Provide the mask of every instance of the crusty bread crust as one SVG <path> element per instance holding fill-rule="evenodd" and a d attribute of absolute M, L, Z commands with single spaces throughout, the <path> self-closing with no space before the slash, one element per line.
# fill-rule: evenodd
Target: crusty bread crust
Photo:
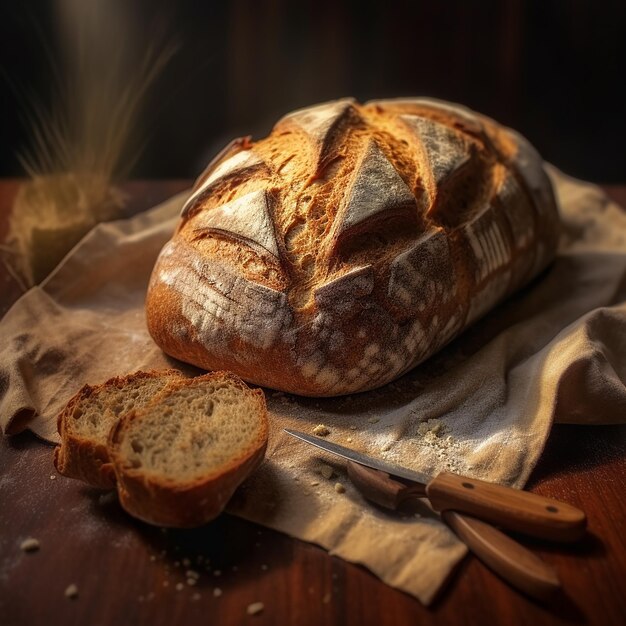
<path fill-rule="evenodd" d="M 68 402 L 57 418 L 57 427 L 61 440 L 61 444 L 55 448 L 53 460 L 55 467 L 59 473 L 65 476 L 82 480 L 95 487 L 106 489 L 111 489 L 115 487 L 115 476 L 111 466 L 106 441 L 101 442 L 91 437 L 82 436 L 73 432 L 72 421 L 81 417 L 75 412 L 83 405 L 89 402 L 90 398 L 108 389 L 118 389 L 122 390 L 131 383 L 139 379 L 170 378 L 175 379 L 183 376 L 179 371 L 171 369 L 161 370 L 140 371 L 123 376 L 114 377 L 101 384 L 93 386 L 88 384 L 84 385 Z"/>
<path fill-rule="evenodd" d="M 159 346 L 170 355 L 205 369 L 227 369 L 256 384 L 308 396 L 333 396 L 368 390 L 385 384 L 425 360 L 513 292 L 537 276 L 554 258 L 560 227 L 556 201 L 540 156 L 523 137 L 487 118 L 458 105 L 423 98 L 379 101 L 360 105 L 348 99 L 299 110 L 282 118 L 268 137 L 255 143 L 245 139 L 234 142 L 203 172 L 185 206 L 174 238 L 163 248 L 152 275 L 146 302 L 148 329 Z"/>
<path fill-rule="evenodd" d="M 122 455 L 120 450 L 123 439 L 131 424 L 150 410 L 150 406 L 128 413 L 112 429 L 109 437 L 108 448 L 116 476 L 120 501 L 124 509 L 130 514 L 149 523 L 167 527 L 197 527 L 213 519 L 221 513 L 237 487 L 262 461 L 267 445 L 269 428 L 264 393 L 259 389 L 251 389 L 238 377 L 228 372 L 214 372 L 192 379 L 195 384 L 199 381 L 223 381 L 236 386 L 255 403 L 260 427 L 258 435 L 246 450 L 215 471 L 201 478 L 185 482 L 173 476 L 151 477 L 141 468 L 133 468 Z M 151 405 L 158 405 L 160 398 L 190 384 L 189 379 L 170 384 Z"/>

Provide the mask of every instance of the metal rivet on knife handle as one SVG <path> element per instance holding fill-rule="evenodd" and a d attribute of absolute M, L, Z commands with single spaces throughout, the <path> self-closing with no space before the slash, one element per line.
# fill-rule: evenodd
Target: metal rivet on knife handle
<path fill-rule="evenodd" d="M 565 503 L 552 500 L 536 494 L 474 479 L 470 483 L 466 478 L 450 473 L 442 473 L 432 480 L 426 488 L 427 495 L 434 509 L 438 511 L 451 510 L 459 511 L 515 531 L 540 538 L 560 542 L 576 541 L 583 536 L 586 526 L 586 517 L 583 511 Z M 465 483 L 471 484 L 472 488 L 465 487 Z"/>

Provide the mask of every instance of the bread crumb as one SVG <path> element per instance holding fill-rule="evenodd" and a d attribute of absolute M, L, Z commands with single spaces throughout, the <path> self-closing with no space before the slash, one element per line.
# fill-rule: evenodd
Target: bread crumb
<path fill-rule="evenodd" d="M 345 487 L 340 483 L 335 483 L 335 484 L 334 488 L 337 493 L 341 494 L 345 493 Z"/>
<path fill-rule="evenodd" d="M 346 441 L 349 443 L 352 443 L 353 439 L 350 437 L 348 437 Z"/>
<path fill-rule="evenodd" d="M 214 576 L 218 577 L 221 576 L 222 573 L 221 570 L 216 570 L 213 572 Z"/>
<path fill-rule="evenodd" d="M 185 567 L 189 567 L 191 564 L 191 562 L 189 558 L 184 558 L 182 559 L 182 563 Z"/>
<path fill-rule="evenodd" d="M 175 587 L 177 591 L 180 591 L 184 589 L 184 584 L 179 582 L 180 583 L 177 583 Z"/>
<path fill-rule="evenodd" d="M 444 423 L 440 419 L 436 418 L 433 418 L 419 424 L 417 430 L 418 435 L 425 437 L 426 439 L 431 438 L 436 438 L 445 433 L 447 429 Z"/>
<path fill-rule="evenodd" d="M 155 555 L 151 555 L 150 557 L 150 561 L 153 562 L 157 561 L 156 560 L 156 556 Z"/>
<path fill-rule="evenodd" d="M 321 464 L 319 468 L 319 472 L 322 476 L 324 478 L 328 480 L 333 476 L 334 472 L 333 468 L 330 466 L 325 464 Z"/>
<path fill-rule="evenodd" d="M 318 424 L 318 425 L 314 427 L 312 432 L 317 436 L 325 437 L 326 436 L 330 434 L 330 430 L 323 424 Z"/>
<path fill-rule="evenodd" d="M 324 596 L 322 600 L 322 601 L 324 604 L 328 604 L 330 601 L 332 596 L 331 592 L 327 592 Z"/>
<path fill-rule="evenodd" d="M 368 420 L 368 422 L 371 424 L 375 424 L 379 422 L 380 421 L 379 418 L 373 417 Z"/>
<path fill-rule="evenodd" d="M 40 546 L 40 542 L 35 538 L 30 537 L 24 540 L 20 545 L 20 549 L 25 552 L 34 552 L 39 550 Z"/>
<path fill-rule="evenodd" d="M 264 604 L 261 602 L 255 602 L 248 605 L 247 610 L 247 614 L 250 615 L 256 615 L 261 613 L 264 609 Z"/>
<path fill-rule="evenodd" d="M 355 425 L 351 425 L 349 426 L 350 430 L 356 431 L 357 430 L 357 426 Z"/>
<path fill-rule="evenodd" d="M 170 586 L 169 585 L 169 581 L 165 580 L 165 582 L 164 580 L 162 584 L 163 586 L 164 587 Z"/>
<path fill-rule="evenodd" d="M 392 444 L 391 443 L 387 443 L 383 445 L 381 449 L 384 452 L 386 452 L 390 450 L 392 446 Z"/>
<path fill-rule="evenodd" d="M 107 492 L 98 496 L 98 505 L 105 507 L 109 506 L 117 502 L 117 491 L 114 490 Z"/>
<path fill-rule="evenodd" d="M 319 482 L 317 481 L 313 481 L 309 484 L 311 484 L 311 486 L 318 486 L 319 484 Z"/>
<path fill-rule="evenodd" d="M 420 423 L 417 427 L 416 432 L 421 438 L 415 441 L 416 444 L 429 447 L 439 460 L 439 469 L 459 473 L 463 473 L 469 471 L 469 467 L 460 461 L 463 456 L 463 445 L 458 441 L 454 439 L 452 435 L 447 434 L 450 429 L 444 422 L 437 418 L 433 418 Z"/>
<path fill-rule="evenodd" d="M 50 475 L 50 480 L 54 480 L 56 479 L 56 475 L 52 474 L 54 475 Z"/>
<path fill-rule="evenodd" d="M 64 596 L 70 599 L 74 599 L 78 597 L 78 588 L 76 584 L 71 584 L 65 589 Z"/>
<path fill-rule="evenodd" d="M 192 595 L 192 599 L 193 601 L 197 601 L 201 599 L 201 594 L 196 592 Z"/>
<path fill-rule="evenodd" d="M 188 586 L 192 586 L 196 585 L 197 581 L 197 579 L 195 578 L 188 578 L 186 581 L 186 582 Z"/>
<path fill-rule="evenodd" d="M 266 571 L 268 570 L 268 565 L 266 564 L 262 564 L 261 566 L 261 570 Z"/>
<path fill-rule="evenodd" d="M 199 572 L 198 572 L 194 570 L 188 570 L 186 571 L 186 575 L 189 579 L 190 578 L 198 579 L 200 576 Z"/>
<path fill-rule="evenodd" d="M 222 589 L 218 587 L 215 587 L 213 590 L 213 595 L 214 597 L 218 597 L 222 596 Z"/>

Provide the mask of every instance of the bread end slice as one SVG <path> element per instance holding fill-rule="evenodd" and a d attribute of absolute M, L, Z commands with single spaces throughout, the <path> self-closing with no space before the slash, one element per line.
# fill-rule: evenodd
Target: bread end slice
<path fill-rule="evenodd" d="M 109 438 L 109 453 L 114 467 L 121 504 L 128 513 L 149 523 L 170 527 L 193 527 L 202 525 L 220 514 L 238 486 L 262 461 L 267 446 L 268 423 L 265 399 L 261 389 L 252 390 L 238 377 L 228 372 L 213 372 L 203 376 L 173 382 L 152 403 L 127 414 L 112 428 Z"/>
<path fill-rule="evenodd" d="M 122 415 L 133 408 L 150 402 L 171 381 L 182 378 L 182 374 L 176 370 L 160 370 L 140 371 L 124 376 L 114 377 L 99 385 L 84 385 L 70 400 L 57 419 L 57 426 L 61 439 L 61 445 L 54 450 L 54 464 L 58 472 L 65 476 L 82 480 L 98 488 L 109 489 L 115 487 L 115 475 L 109 460 L 107 440 L 111 427 Z"/>

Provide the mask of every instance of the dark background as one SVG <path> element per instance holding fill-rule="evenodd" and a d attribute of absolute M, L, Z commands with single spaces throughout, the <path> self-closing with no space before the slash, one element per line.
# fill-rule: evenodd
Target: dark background
<path fill-rule="evenodd" d="M 363 100 L 379 97 L 425 95 L 461 102 L 523 132 L 547 159 L 572 175 L 600 182 L 626 182 L 626 117 L 623 97 L 626 78 L 626 1 L 575 2 L 570 0 L 426 1 L 239 0 L 234 2 L 126 0 L 125 5 L 137 50 L 164 33 L 179 43 L 179 50 L 152 89 L 138 125 L 148 142 L 131 176 L 153 178 L 194 177 L 213 153 L 232 137 L 248 134 L 261 138 L 285 111 L 349 94 Z M 26 128 L 20 117 L 25 95 L 32 91 L 45 99 L 59 47 L 55 1 L 34 0 L 20 3 L 1 0 L 0 19 L 0 177 L 22 174 L 15 153 L 27 144 Z M 111 50 L 120 43 L 111 37 Z"/>

